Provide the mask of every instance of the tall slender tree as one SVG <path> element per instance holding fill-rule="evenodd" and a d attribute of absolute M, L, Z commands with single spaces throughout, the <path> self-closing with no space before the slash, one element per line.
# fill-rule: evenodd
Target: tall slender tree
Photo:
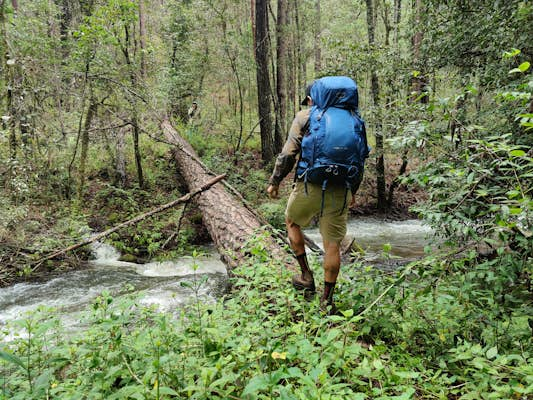
<path fill-rule="evenodd" d="M 420 49 L 422 44 L 423 34 L 421 23 L 422 6 L 423 8 L 422 0 L 414 0 L 414 34 L 412 38 L 413 68 L 417 71 L 416 75 L 412 77 L 411 84 L 411 98 L 414 100 L 418 100 L 424 103 L 428 103 L 428 98 L 420 95 L 426 90 L 426 77 L 422 70 L 422 63 L 420 55 Z"/>
<path fill-rule="evenodd" d="M 304 88 L 306 85 L 305 81 L 307 77 L 306 61 L 305 52 L 306 54 L 306 49 L 303 31 L 303 26 L 304 26 L 300 12 L 299 4 L 298 0 L 294 0 L 295 23 L 296 25 L 296 36 L 297 46 L 296 44 L 297 54 L 296 60 L 298 71 L 298 79 L 297 79 L 299 88 Z"/>
<path fill-rule="evenodd" d="M 394 43 L 397 51 L 399 51 L 399 35 L 401 16 L 401 10 L 402 4 L 401 0 L 394 0 Z"/>
<path fill-rule="evenodd" d="M 378 114 L 375 119 L 376 157 L 376 170 L 377 192 L 377 206 L 379 210 L 385 210 L 387 205 L 386 196 L 385 168 L 384 163 L 384 142 L 382 126 L 380 115 Z M 374 7 L 376 5 L 373 0 L 366 0 L 367 12 L 367 20 L 368 40 L 370 51 L 375 53 L 375 42 L 376 20 L 375 16 L 376 11 Z M 372 99 L 375 111 L 379 114 L 380 100 L 380 93 L 379 80 L 377 75 L 376 68 L 371 68 L 371 91 Z"/>
<path fill-rule="evenodd" d="M 276 91 L 278 100 L 277 105 L 276 123 L 274 140 L 275 144 L 275 153 L 279 153 L 283 145 L 285 133 L 287 129 L 287 66 L 288 62 L 287 31 L 287 19 L 288 5 L 287 0 L 278 0 L 276 32 L 277 42 L 276 82 Z"/>
<path fill-rule="evenodd" d="M 11 53 L 8 40 L 7 21 L 7 9 L 6 0 L 2 0 L 0 4 L 0 18 L 1 48 L 2 54 L 0 59 L 2 64 L 0 66 L 4 73 L 3 79 L 6 88 L 5 97 L 5 107 L 6 117 L 2 119 L 2 123 L 9 133 L 9 141 L 10 155 L 11 159 L 15 159 L 17 155 L 18 145 L 16 131 L 16 121 L 17 115 L 15 103 L 15 96 L 14 91 L 16 87 L 17 61 Z M 16 1 L 12 0 L 11 3 L 13 11 L 18 11 L 18 5 Z"/>
<path fill-rule="evenodd" d="M 128 98 L 132 109 L 131 112 L 131 120 L 133 139 L 134 155 L 137 173 L 139 187 L 143 188 L 145 187 L 144 176 L 142 165 L 142 160 L 139 142 L 140 130 L 137 106 L 137 98 L 129 93 Z M 129 71 L 130 82 L 133 89 L 136 89 L 138 85 L 138 76 L 135 65 L 132 58 L 135 54 L 131 54 L 130 47 L 133 41 L 131 37 L 129 24 L 124 24 L 124 41 L 121 48 Z"/>
<path fill-rule="evenodd" d="M 84 126 L 83 130 L 81 134 L 81 144 L 79 165 L 78 172 L 79 177 L 78 196 L 79 200 L 83 199 L 86 177 L 87 164 L 87 160 L 89 145 L 90 141 L 89 136 L 93 120 L 96 116 L 97 110 L 97 105 L 96 100 L 94 96 L 92 85 L 93 84 L 89 83 L 90 89 L 89 88 L 90 96 L 89 105 L 85 119 Z"/>
<path fill-rule="evenodd" d="M 315 76 L 319 76 L 318 75 L 322 68 L 321 51 L 321 7 L 320 0 L 315 0 L 315 20 L 314 29 L 315 27 L 314 36 L 314 53 L 315 57 L 314 64 Z"/>
<path fill-rule="evenodd" d="M 147 73 L 146 70 L 146 27 L 146 20 L 145 7 L 144 0 L 139 0 L 138 10 L 139 26 L 139 41 L 141 54 L 140 55 L 140 69 L 141 77 L 144 79 Z"/>
<path fill-rule="evenodd" d="M 268 59 L 269 53 L 268 24 L 268 0 L 255 0 L 255 44 L 256 74 L 258 103 L 258 113 L 260 120 L 261 148 L 262 160 L 265 165 L 273 159 L 274 153 L 274 143 L 272 135 L 271 100 L 271 87 L 270 83 Z"/>

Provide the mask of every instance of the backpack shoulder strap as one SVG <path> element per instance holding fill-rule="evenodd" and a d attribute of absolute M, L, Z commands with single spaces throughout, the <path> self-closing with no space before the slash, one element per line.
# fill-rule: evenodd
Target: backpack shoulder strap
<path fill-rule="evenodd" d="M 368 159 L 370 150 L 368 144 L 366 130 L 366 126 L 365 121 L 361 119 L 362 123 L 362 134 L 366 151 L 366 156 L 364 157 Z"/>
<path fill-rule="evenodd" d="M 310 129 L 310 115 L 309 117 L 302 128 L 303 133 L 302 138 L 308 134 Z M 295 164 L 297 167 L 300 160 L 301 160 L 302 154 L 302 146 L 300 142 L 300 148 L 297 159 Z M 298 174 L 295 171 L 293 182 L 296 182 Z"/>

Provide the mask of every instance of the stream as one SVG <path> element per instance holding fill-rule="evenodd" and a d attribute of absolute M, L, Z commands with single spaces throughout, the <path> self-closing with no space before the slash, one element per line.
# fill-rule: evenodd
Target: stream
<path fill-rule="evenodd" d="M 214 247 L 206 247 L 203 255 L 199 257 L 185 257 L 172 261 L 141 264 L 119 261 L 120 255 L 113 247 L 100 243 L 93 246 L 94 259 L 88 262 L 85 268 L 56 275 L 44 282 L 22 283 L 0 289 L 0 329 L 9 322 L 29 315 L 41 306 L 58 308 L 64 326 L 77 326 L 79 313 L 84 310 L 104 291 L 108 292 L 113 296 L 119 296 L 127 293 L 138 292 L 140 296 L 139 302 L 144 305 L 153 305 L 161 311 L 171 312 L 194 300 L 196 295 L 191 288 L 182 286 L 182 282 L 186 281 L 190 282 L 207 274 L 208 279 L 201 287 L 199 295 L 204 302 L 214 301 L 226 291 L 228 278 L 224 265 Z M 427 237 L 431 230 L 419 221 L 413 220 L 388 222 L 370 218 L 359 218 L 349 221 L 347 234 L 354 237 L 359 247 L 364 250 L 363 261 L 377 265 L 384 262 L 383 253 L 384 244 L 391 247 L 387 259 L 409 260 L 422 256 L 428 242 Z M 305 231 L 317 244 L 321 244 L 320 235 L 317 227 Z"/>

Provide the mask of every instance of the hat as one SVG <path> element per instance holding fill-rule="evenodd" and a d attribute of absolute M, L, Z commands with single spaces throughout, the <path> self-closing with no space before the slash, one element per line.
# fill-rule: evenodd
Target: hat
<path fill-rule="evenodd" d="M 310 84 L 308 84 L 305 91 L 305 95 L 303 101 L 302 100 L 301 105 L 308 105 L 308 101 L 307 97 L 309 96 L 310 98 L 311 89 L 313 85 L 312 83 Z"/>

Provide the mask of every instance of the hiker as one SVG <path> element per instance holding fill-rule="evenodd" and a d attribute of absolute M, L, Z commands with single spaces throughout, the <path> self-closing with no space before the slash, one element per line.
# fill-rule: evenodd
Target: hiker
<path fill-rule="evenodd" d="M 346 233 L 348 209 L 355 201 L 355 194 L 362 179 L 364 159 L 369 155 L 364 124 L 357 113 L 357 85 L 348 77 L 325 77 L 307 86 L 304 99 L 301 104 L 312 107 L 298 112 L 293 120 L 286 143 L 276 160 L 274 170 L 270 178 L 267 193 L 272 198 L 279 198 L 279 184 L 291 171 L 299 154 L 295 180 L 285 213 L 285 218 L 289 239 L 302 273 L 292 276 L 292 284 L 297 289 L 314 293 L 316 289 L 312 271 L 309 266 L 301 227 L 307 226 L 314 217 L 319 217 L 319 225 L 325 253 L 323 262 L 324 274 L 324 289 L 320 301 L 322 308 L 334 313 L 335 309 L 333 294 L 340 268 L 340 244 Z M 316 167 L 311 160 L 319 155 L 307 154 L 315 147 L 313 138 L 319 130 L 329 132 L 327 127 L 320 128 L 320 124 L 324 125 L 335 119 L 329 126 L 336 134 L 327 133 L 336 143 L 332 148 L 348 149 L 348 153 L 340 155 L 342 163 Z M 348 92 L 335 92 L 339 83 L 341 88 L 348 86 Z M 335 176 L 328 176 L 327 166 Z M 323 104 L 315 104 L 314 96 Z M 327 111 L 329 118 L 322 118 Z M 349 139 L 348 147 L 346 142 L 345 138 Z"/>

